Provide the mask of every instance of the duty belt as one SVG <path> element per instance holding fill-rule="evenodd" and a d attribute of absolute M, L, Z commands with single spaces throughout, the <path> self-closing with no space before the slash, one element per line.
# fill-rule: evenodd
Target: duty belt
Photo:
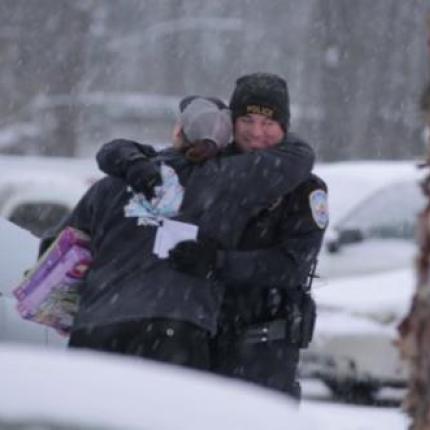
<path fill-rule="evenodd" d="M 265 323 L 258 324 L 247 327 L 242 333 L 242 338 L 244 343 L 252 344 L 257 343 L 264 343 L 270 341 L 284 339 L 288 336 L 288 325 L 287 320 L 282 319 L 276 320 Z"/>

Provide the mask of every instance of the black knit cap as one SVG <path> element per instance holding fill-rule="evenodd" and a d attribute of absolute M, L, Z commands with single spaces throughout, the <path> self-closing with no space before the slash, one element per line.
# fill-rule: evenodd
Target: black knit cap
<path fill-rule="evenodd" d="M 254 113 L 264 115 L 278 122 L 285 132 L 289 124 L 290 119 L 289 96 L 287 84 L 285 80 L 278 75 L 267 73 L 252 73 L 254 74 L 245 75 L 237 79 L 235 88 L 230 100 L 230 106 L 233 122 L 237 118 L 244 115 Z"/>

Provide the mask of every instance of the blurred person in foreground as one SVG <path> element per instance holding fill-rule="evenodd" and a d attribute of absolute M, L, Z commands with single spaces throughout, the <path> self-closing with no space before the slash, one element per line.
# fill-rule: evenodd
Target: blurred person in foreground
<path fill-rule="evenodd" d="M 80 306 L 71 333 L 69 346 L 134 355 L 202 369 L 209 369 L 209 340 L 216 332 L 219 312 L 224 288 L 211 274 L 201 277 L 176 270 L 169 260 L 158 255 L 154 249 L 157 232 L 170 220 L 181 221 L 198 227 L 199 238 L 211 238 L 211 242 L 225 248 L 231 236 L 230 228 L 238 229 L 246 222 L 247 212 L 238 200 L 227 214 L 223 211 L 220 197 L 229 193 L 224 176 L 236 172 L 237 162 L 250 172 L 258 173 L 254 153 L 236 160 L 230 158 L 218 163 L 217 159 L 203 161 L 213 156 L 230 141 L 231 120 L 228 112 L 219 100 L 199 97 L 189 97 L 181 101 L 179 123 L 175 128 L 173 147 L 158 153 L 150 147 L 123 140 L 110 142 L 99 153 L 99 162 L 113 168 L 112 175 L 97 182 L 83 197 L 68 219 L 59 227 L 72 226 L 89 234 L 94 261 L 81 292 Z M 284 153 L 295 172 L 290 178 L 291 187 L 308 175 L 313 163 L 313 154 L 305 144 Z M 278 171 L 277 184 L 265 186 L 269 198 L 278 192 L 276 188 L 286 180 L 285 169 L 276 168 L 280 157 L 270 156 L 260 162 Z M 251 189 L 247 195 L 245 185 L 242 190 L 252 208 L 262 201 Z M 219 229 L 220 215 L 228 227 Z M 41 246 L 46 247 L 52 239 L 52 234 Z M 115 156 L 119 148 L 125 157 Z"/>
<path fill-rule="evenodd" d="M 310 281 L 328 221 L 326 184 L 309 170 L 310 147 L 288 131 L 290 118 L 287 83 L 277 75 L 257 73 L 239 78 L 230 102 L 234 126 L 234 141 L 211 160 L 192 166 L 199 181 L 187 185 L 184 199 L 201 200 L 206 211 L 202 216 L 211 226 L 211 232 L 202 232 L 198 240 L 184 241 L 171 250 L 169 260 L 175 269 L 202 279 L 210 277 L 226 288 L 222 311 L 218 321 L 218 332 L 212 342 L 211 367 L 215 372 L 253 382 L 300 397 L 300 388 L 296 377 L 299 349 L 307 346 L 312 336 L 315 314 L 314 302 L 310 296 Z M 130 141 L 116 141 L 104 147 L 98 157 L 100 167 L 107 173 L 125 178 L 131 185 L 145 176 L 135 169 L 134 160 L 138 151 L 145 152 L 145 146 Z M 210 179 L 201 181 L 202 175 Z"/>

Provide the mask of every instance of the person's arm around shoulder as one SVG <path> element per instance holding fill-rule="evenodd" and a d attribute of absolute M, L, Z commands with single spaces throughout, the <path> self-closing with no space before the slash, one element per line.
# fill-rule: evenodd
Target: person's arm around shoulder
<path fill-rule="evenodd" d="M 299 139 L 292 135 L 290 135 L 278 145 L 274 147 L 256 151 L 250 153 L 252 160 L 248 161 L 249 166 L 248 173 L 248 180 L 254 178 L 256 181 L 266 177 L 269 179 L 263 183 L 267 184 L 267 192 L 278 192 L 287 193 L 293 190 L 302 182 L 309 177 L 314 166 L 315 158 L 315 153 L 312 147 L 304 141 Z"/>
<path fill-rule="evenodd" d="M 262 198 L 265 202 L 273 202 L 278 198 L 292 191 L 300 184 L 310 176 L 315 160 L 315 152 L 309 144 L 297 138 L 288 138 L 275 147 L 240 153 L 233 155 L 225 155 L 217 160 L 218 165 L 217 169 L 213 169 L 214 174 L 219 177 L 213 179 L 220 181 L 227 192 L 235 193 L 232 198 L 236 196 L 236 190 L 240 190 L 240 198 L 246 198 L 251 204 L 256 198 L 259 202 Z"/>
<path fill-rule="evenodd" d="M 124 179 L 126 175 L 129 166 L 139 160 L 149 159 L 155 157 L 157 154 L 156 150 L 151 146 L 126 139 L 115 139 L 104 144 L 99 150 L 96 155 L 96 159 L 99 169 L 108 175 L 114 176 Z"/>
<path fill-rule="evenodd" d="M 152 146 L 125 139 L 116 139 L 103 145 L 96 155 L 96 158 L 99 169 L 108 175 L 121 178 L 137 192 L 143 193 L 148 199 L 152 198 L 154 194 L 153 190 L 155 186 L 160 185 L 162 181 L 159 165 L 151 160 L 158 154 Z"/>

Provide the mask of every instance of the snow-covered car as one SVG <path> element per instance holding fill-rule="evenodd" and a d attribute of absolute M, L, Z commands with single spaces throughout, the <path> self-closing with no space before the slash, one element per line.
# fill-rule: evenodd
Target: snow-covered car
<path fill-rule="evenodd" d="M 2 173 L 0 179 L 0 216 L 7 219 L 39 236 L 48 228 L 55 224 L 71 210 L 90 185 L 103 175 L 97 169 L 95 160 L 82 160 L 57 157 L 11 156 L 1 155 L 0 160 L 0 169 Z"/>
<path fill-rule="evenodd" d="M 419 187 L 419 182 L 423 175 L 414 162 L 341 162 L 320 167 L 319 172 L 329 185 L 329 202 L 331 206 L 332 222 L 320 258 L 319 272 L 320 278 L 315 281 L 313 289 L 318 308 L 318 314 L 314 339 L 308 350 L 304 351 L 302 369 L 304 375 L 320 377 L 337 396 L 354 400 L 370 401 L 381 386 L 399 387 L 405 384 L 407 371 L 393 343 L 396 337 L 396 326 L 409 307 L 415 283 L 413 269 L 416 252 L 415 235 L 416 215 L 424 205 L 424 198 Z"/>
<path fill-rule="evenodd" d="M 39 239 L 29 232 L 19 227 L 7 220 L 0 217 L 0 258 L 2 270 L 0 270 L 0 344 L 7 341 L 11 342 L 28 343 L 43 345 L 51 345 L 64 347 L 66 343 L 66 338 L 62 336 L 52 329 L 39 324 L 22 319 L 16 309 L 16 300 L 11 291 L 19 284 L 22 279 L 26 270 L 32 267 L 35 263 L 38 255 Z"/>
<path fill-rule="evenodd" d="M 56 429 L 67 430 L 161 430 L 228 429 L 241 430 L 286 429 L 305 430 L 317 427 L 309 412 L 300 411 L 286 396 L 251 385 L 180 367 L 134 358 L 92 352 L 51 350 L 2 344 L 0 348 L 0 366 L 2 370 L 1 389 L 4 394 L 0 403 L 0 429 L 5 430 L 52 430 Z M 320 421 L 318 429 L 326 428 Z"/>
<path fill-rule="evenodd" d="M 70 212 L 79 199 L 93 182 L 103 175 L 97 170 L 95 160 L 79 160 L 54 157 L 46 158 L 40 157 L 0 156 L 0 169 L 2 173 L 0 179 L 0 259 L 1 263 L 0 278 L 0 342 L 9 341 L 64 346 L 66 342 L 65 338 L 52 329 L 22 319 L 16 310 L 16 301 L 11 292 L 17 286 L 26 271 L 34 265 L 37 259 L 39 242 L 38 236 L 42 235 L 45 230 L 59 222 L 61 218 Z"/>
<path fill-rule="evenodd" d="M 343 162 L 323 164 L 317 167 L 317 171 L 328 184 L 329 195 L 330 224 L 325 239 L 325 243 L 319 258 L 318 271 L 322 278 L 327 279 L 385 271 L 409 266 L 416 251 L 415 238 L 415 226 L 417 214 L 424 205 L 424 198 L 418 183 L 424 177 L 424 172 L 418 168 L 416 162 L 402 161 L 363 161 L 361 162 Z"/>
<path fill-rule="evenodd" d="M 397 336 L 396 327 L 409 308 L 414 286 L 414 274 L 412 267 L 373 274 L 334 280 L 326 285 L 315 289 L 315 295 L 318 305 L 318 315 L 314 340 L 304 355 L 304 366 L 309 373 L 322 379 L 337 397 L 358 402 L 372 402 L 377 395 L 379 389 L 383 387 L 404 387 L 408 374 L 406 365 L 401 359 L 394 343 Z"/>

